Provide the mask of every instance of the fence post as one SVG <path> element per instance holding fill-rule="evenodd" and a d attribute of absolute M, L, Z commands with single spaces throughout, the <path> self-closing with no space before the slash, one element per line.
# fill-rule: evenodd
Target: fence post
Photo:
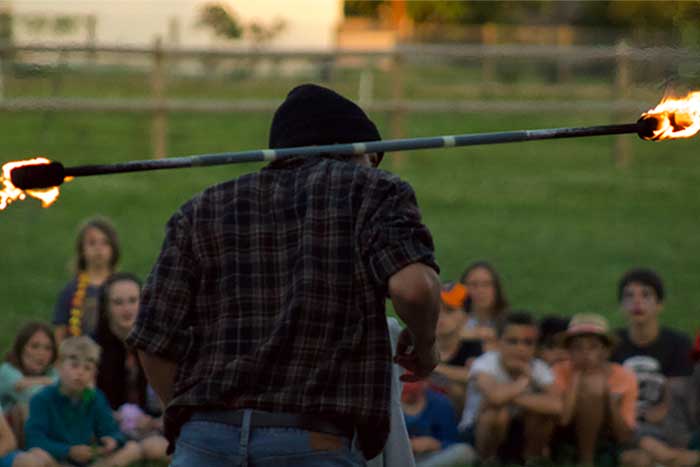
<path fill-rule="evenodd" d="M 614 95 L 617 100 L 622 100 L 629 95 L 630 78 L 629 61 L 629 48 L 624 40 L 618 43 L 616 47 L 616 72 L 614 86 Z M 618 135 L 615 137 L 613 158 L 616 167 L 621 168 L 627 167 L 630 163 L 632 159 L 632 151 L 630 138 L 626 135 Z M 619 115 L 619 112 L 615 112 L 616 121 Z"/>
<path fill-rule="evenodd" d="M 498 27 L 492 24 L 485 24 L 481 26 L 481 44 L 487 47 L 495 45 L 498 41 Z M 494 81 L 495 77 L 495 67 L 494 58 L 485 56 L 482 59 L 482 88 L 484 84 L 488 85 Z"/>
<path fill-rule="evenodd" d="M 153 67 L 151 77 L 151 89 L 152 99 L 156 105 L 152 115 L 151 141 L 153 156 L 158 159 L 164 158 L 167 153 L 167 113 L 165 101 L 165 56 L 161 37 L 157 37 L 155 41 L 153 52 Z"/>
<path fill-rule="evenodd" d="M 403 58 L 400 52 L 396 51 L 392 65 L 391 88 L 391 100 L 393 105 L 393 109 L 390 114 L 390 120 L 389 124 L 391 137 L 396 139 L 404 137 L 404 111 L 402 107 L 404 94 L 403 77 Z M 403 160 L 403 153 L 400 152 L 392 156 L 392 161 L 400 165 Z"/>
<path fill-rule="evenodd" d="M 86 28 L 87 36 L 86 38 L 87 46 L 92 49 L 88 54 L 88 63 L 93 64 L 93 66 L 97 59 L 97 54 L 96 50 L 97 44 L 97 18 L 93 13 L 85 18 L 86 24 Z"/>
<path fill-rule="evenodd" d="M 573 38 L 574 32 L 571 26 L 561 25 L 556 28 L 557 46 L 562 48 L 571 47 L 573 43 Z M 560 54 L 557 61 L 557 79 L 559 84 L 570 80 L 571 76 L 571 65 L 567 56 Z"/>

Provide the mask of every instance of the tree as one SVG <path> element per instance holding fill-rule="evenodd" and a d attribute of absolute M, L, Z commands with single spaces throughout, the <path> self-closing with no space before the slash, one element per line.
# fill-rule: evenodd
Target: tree
<path fill-rule="evenodd" d="M 238 39 L 242 36 L 243 28 L 235 14 L 226 5 L 219 3 L 209 3 L 202 6 L 199 17 L 198 25 L 209 28 L 218 37 L 230 40 Z"/>

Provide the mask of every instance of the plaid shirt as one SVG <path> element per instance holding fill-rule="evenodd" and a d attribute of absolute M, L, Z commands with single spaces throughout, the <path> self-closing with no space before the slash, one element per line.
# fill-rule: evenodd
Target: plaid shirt
<path fill-rule="evenodd" d="M 178 363 L 173 398 L 167 411 L 196 407 L 249 408 L 293 413 L 350 415 L 356 423 L 362 450 L 370 456 L 382 450 L 389 428 L 391 353 L 385 313 L 388 278 L 410 263 L 422 262 L 436 268 L 431 235 L 422 223 L 412 188 L 393 174 L 351 163 L 322 158 L 296 158 L 274 163 L 257 172 L 209 188 L 182 206 L 168 222 L 163 248 L 143 290 L 140 314 L 127 342 L 137 348 Z M 173 440 L 184 417 L 167 429 Z"/>

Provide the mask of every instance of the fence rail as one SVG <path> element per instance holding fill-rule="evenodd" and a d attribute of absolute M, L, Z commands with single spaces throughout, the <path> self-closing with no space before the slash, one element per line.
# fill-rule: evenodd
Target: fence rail
<path fill-rule="evenodd" d="M 407 113 L 451 112 L 463 113 L 484 112 L 506 113 L 527 112 L 607 112 L 613 115 L 636 114 L 648 109 L 649 103 L 630 99 L 630 66 L 636 62 L 642 65 L 692 63 L 700 66 L 700 55 L 694 50 L 665 47 L 634 48 L 621 43 L 616 46 L 467 44 L 463 45 L 403 45 L 387 50 L 334 50 L 330 51 L 298 50 L 274 51 L 266 50 L 212 49 L 169 47 L 157 39 L 152 47 L 138 47 L 107 45 L 0 44 L 0 59 L 16 57 L 30 61 L 32 54 L 57 54 L 61 64 L 68 63 L 71 54 L 78 54 L 89 61 L 102 54 L 114 54 L 127 57 L 146 57 L 150 62 L 150 98 L 134 99 L 0 97 L 0 112 L 34 111 L 55 112 L 134 112 L 151 114 L 151 134 L 153 154 L 157 159 L 167 155 L 168 115 L 175 112 L 208 113 L 271 112 L 279 105 L 279 100 L 241 99 L 233 101 L 171 98 L 167 96 L 167 81 L 170 65 L 186 59 L 235 59 L 308 60 L 326 64 L 340 63 L 344 59 L 382 60 L 389 64 L 392 86 L 389 99 L 374 99 L 360 94 L 361 105 L 371 112 L 386 112 L 390 114 L 389 135 L 395 138 L 403 137 L 403 119 Z M 404 64 L 424 60 L 450 61 L 456 59 L 474 59 L 482 62 L 482 83 L 493 83 L 494 63 L 500 59 L 534 59 L 555 61 L 562 83 L 571 77 L 570 65 L 594 61 L 609 61 L 615 77 L 609 82 L 612 98 L 546 101 L 524 100 L 410 100 L 405 98 Z M 614 158 L 620 166 L 626 164 L 631 157 L 628 143 L 617 141 Z"/>

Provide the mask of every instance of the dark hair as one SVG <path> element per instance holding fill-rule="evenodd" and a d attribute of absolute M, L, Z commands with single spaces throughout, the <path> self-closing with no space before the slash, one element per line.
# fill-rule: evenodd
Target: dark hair
<path fill-rule="evenodd" d="M 100 289 L 98 303 L 98 321 L 95 333 L 95 340 L 103 349 L 97 375 L 97 387 L 102 390 L 114 411 L 127 401 L 127 391 L 125 386 L 127 379 L 125 364 L 127 358 L 132 349 L 128 349 L 123 341 L 113 333 L 110 327 L 109 302 L 109 293 L 112 286 L 118 282 L 127 281 L 136 283 L 141 290 L 142 283 L 138 276 L 127 272 L 118 272 L 111 275 L 103 284 Z M 146 406 L 146 390 L 147 384 L 144 372 L 137 360 L 138 369 L 137 388 L 139 400 L 138 404 L 143 410 Z"/>
<path fill-rule="evenodd" d="M 120 252 L 118 236 L 116 230 L 111 222 L 105 218 L 98 217 L 89 219 L 82 224 L 78 232 L 76 240 L 77 267 L 77 271 L 83 271 L 87 268 L 83 247 L 84 238 L 88 229 L 93 228 L 97 229 L 104 234 L 107 238 L 112 250 L 112 256 L 110 262 L 111 267 L 113 270 L 120 258 Z"/>
<path fill-rule="evenodd" d="M 560 338 L 566 331 L 568 327 L 570 319 L 558 316 L 549 315 L 542 318 L 539 322 L 539 346 L 547 348 L 555 347 L 559 344 Z"/>
<path fill-rule="evenodd" d="M 52 351 L 52 355 L 49 366 L 53 365 L 57 358 L 57 346 L 53 331 L 48 324 L 41 322 L 29 322 L 22 327 L 16 336 L 11 350 L 6 357 L 6 361 L 18 369 L 22 374 L 26 374 L 26 370 L 23 365 L 22 358 L 22 353 L 28 342 L 37 332 L 42 332 L 48 336 L 51 343 Z"/>
<path fill-rule="evenodd" d="M 618 286 L 618 301 L 621 302 L 623 297 L 624 288 L 631 283 L 638 283 L 653 288 L 659 303 L 663 302 L 664 298 L 664 288 L 663 283 L 659 275 L 653 270 L 646 268 L 635 268 L 626 272 L 619 281 Z"/>
<path fill-rule="evenodd" d="M 473 271 L 477 269 L 484 269 L 488 271 L 491 276 L 495 290 L 494 317 L 496 321 L 502 320 L 505 313 L 509 309 L 509 304 L 504 292 L 499 274 L 498 274 L 493 266 L 487 261 L 480 260 L 469 265 L 462 274 L 460 278 L 460 282 L 465 285 L 466 277 Z M 464 306 L 466 312 L 470 314 L 472 302 L 468 293 Z"/>
<path fill-rule="evenodd" d="M 525 310 L 514 310 L 505 315 L 504 319 L 499 324 L 497 330 L 499 338 L 503 335 L 508 326 L 530 326 L 537 327 L 537 324 L 531 313 Z"/>

